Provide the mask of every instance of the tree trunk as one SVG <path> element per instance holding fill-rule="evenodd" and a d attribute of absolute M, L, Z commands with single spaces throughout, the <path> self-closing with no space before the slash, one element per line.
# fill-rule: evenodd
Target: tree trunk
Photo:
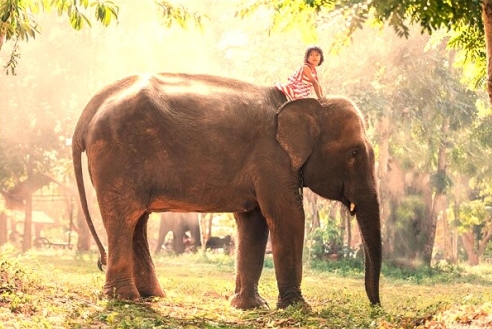
<path fill-rule="evenodd" d="M 5 244 L 6 242 L 7 244 L 7 232 L 7 216 L 5 212 L 3 210 L 0 214 L 0 246 Z"/>
<path fill-rule="evenodd" d="M 25 214 L 24 227 L 22 247 L 22 252 L 26 252 L 32 248 L 32 194 L 30 193 L 26 196 L 25 205 Z"/>
<path fill-rule="evenodd" d="M 462 237 L 463 246 L 467 254 L 468 258 L 468 264 L 471 266 L 475 266 L 479 264 L 479 257 L 477 253 L 475 251 L 475 240 L 473 230 L 472 232 L 471 230 L 461 235 L 461 239 Z"/>
<path fill-rule="evenodd" d="M 484 31 L 486 44 L 487 56 L 487 73 L 488 77 L 487 84 L 487 88 L 489 99 L 490 104 L 492 104 L 492 63 L 491 65 L 492 57 L 492 0 L 483 0 L 482 5 L 482 16 L 484 27 Z"/>
<path fill-rule="evenodd" d="M 452 232 L 449 224 L 447 216 L 447 212 L 443 208 L 442 216 L 442 220 L 443 226 L 442 224 L 443 232 L 443 241 L 444 249 L 443 253 L 444 259 L 451 261 L 453 263 L 455 263 L 456 259 L 454 258 L 453 239 L 451 236 Z"/>
<path fill-rule="evenodd" d="M 313 192 L 305 188 L 304 192 L 304 202 L 306 213 L 306 218 L 310 218 L 310 220 L 306 222 L 306 237 L 315 230 L 320 227 L 320 220 L 319 216 L 318 203 L 319 197 Z"/>
<path fill-rule="evenodd" d="M 391 201 L 388 184 L 388 180 L 389 150 L 389 135 L 390 137 L 389 127 L 390 121 L 388 117 L 384 116 L 381 119 L 378 124 L 379 139 L 378 137 L 379 152 L 377 175 L 379 182 L 379 191 L 381 203 L 381 224 L 385 233 L 384 235 L 385 255 L 392 255 L 394 250 L 393 246 L 394 234 L 393 225 L 390 223 L 389 218 L 391 211 Z"/>
<path fill-rule="evenodd" d="M 33 192 L 30 187 L 26 189 L 25 204 L 25 216 L 23 237 L 22 248 L 22 252 L 26 252 L 32 248 L 32 196 Z M 32 178 L 33 176 L 33 162 L 32 157 L 28 153 L 27 170 L 27 179 L 28 183 Z"/>
<path fill-rule="evenodd" d="M 352 247 L 352 237 L 351 222 L 351 218 L 350 216 L 346 216 L 346 220 L 347 236 L 347 245 L 349 250 L 355 249 L 353 248 Z"/>
<path fill-rule="evenodd" d="M 15 243 L 17 240 L 18 242 L 17 222 L 14 217 L 10 217 L 11 232 L 9 237 L 9 241 L 13 243 Z"/>
<path fill-rule="evenodd" d="M 452 263 L 455 264 L 458 262 L 458 241 L 459 235 L 458 237 L 458 232 L 457 228 L 454 228 L 453 231 L 452 250 Z"/>
<path fill-rule="evenodd" d="M 203 214 L 201 213 L 197 213 L 198 220 L 201 234 L 201 248 L 203 252 L 206 250 L 206 243 L 211 236 L 212 223 L 213 215 L 212 213 Z"/>
<path fill-rule="evenodd" d="M 311 205 L 312 207 L 312 223 L 310 233 L 321 226 L 320 223 L 319 213 L 318 204 L 318 199 L 316 196 L 313 201 L 312 199 Z M 313 195 L 315 194 L 313 193 L 312 193 Z"/>
<path fill-rule="evenodd" d="M 492 237 L 492 229 L 490 221 L 490 217 L 489 216 L 489 221 L 487 221 L 488 225 L 484 225 L 482 229 L 482 237 L 480 241 L 479 240 L 478 251 L 478 256 L 481 257 L 484 253 L 487 246 Z"/>
<path fill-rule="evenodd" d="M 440 211 L 447 208 L 443 205 L 446 199 L 445 194 L 446 188 L 441 187 L 436 190 L 433 201 L 428 225 L 426 230 L 427 234 L 423 252 L 423 257 L 424 264 L 430 266 L 432 258 L 438 216 Z M 438 154 L 438 162 L 437 164 L 438 168 L 437 172 L 439 176 L 443 178 L 446 177 L 446 165 L 447 167 L 446 152 L 447 136 L 449 129 L 449 125 L 450 121 L 449 117 L 444 117 L 442 122 L 441 131 L 441 139 Z"/>
<path fill-rule="evenodd" d="M 426 235 L 426 240 L 424 245 L 422 259 L 425 265 L 430 266 L 431 264 L 436 232 L 437 222 L 438 215 L 441 210 L 444 196 L 441 192 L 436 192 L 433 200 L 429 218 L 429 223 L 427 224 Z"/>
<path fill-rule="evenodd" d="M 207 241 L 212 235 L 212 226 L 213 222 L 214 214 L 209 214 L 207 225 Z"/>

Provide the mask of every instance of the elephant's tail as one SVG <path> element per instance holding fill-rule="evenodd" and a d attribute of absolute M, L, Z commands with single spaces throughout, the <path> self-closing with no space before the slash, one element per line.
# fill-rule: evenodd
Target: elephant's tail
<path fill-rule="evenodd" d="M 82 164 L 82 150 L 75 140 L 72 146 L 72 154 L 74 170 L 80 200 L 82 209 L 87 223 L 90 231 L 96 243 L 100 253 L 100 257 L 97 264 L 99 269 L 102 271 L 103 267 L 107 265 L 107 254 L 105 249 L 101 242 L 93 224 L 88 208 L 87 198 L 86 195 L 83 177 Z"/>

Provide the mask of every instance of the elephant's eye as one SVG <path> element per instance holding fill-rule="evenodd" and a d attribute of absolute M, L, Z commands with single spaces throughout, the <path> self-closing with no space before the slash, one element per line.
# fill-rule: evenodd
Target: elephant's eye
<path fill-rule="evenodd" d="M 353 150 L 352 153 L 352 157 L 354 157 L 354 158 L 358 156 L 359 152 L 359 150 L 355 149 L 357 150 Z"/>

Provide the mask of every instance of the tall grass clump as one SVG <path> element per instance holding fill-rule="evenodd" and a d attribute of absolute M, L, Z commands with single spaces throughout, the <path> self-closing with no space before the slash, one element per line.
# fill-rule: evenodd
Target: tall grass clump
<path fill-rule="evenodd" d="M 0 306 L 11 311 L 13 313 L 23 313 L 27 315 L 33 312 L 35 307 L 31 304 L 31 293 L 42 288 L 40 280 L 37 274 L 19 264 L 16 259 L 7 259 L 4 255 L 0 255 Z"/>

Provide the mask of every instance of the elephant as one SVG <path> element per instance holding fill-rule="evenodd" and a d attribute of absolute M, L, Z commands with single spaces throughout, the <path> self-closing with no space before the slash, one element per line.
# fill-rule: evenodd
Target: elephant
<path fill-rule="evenodd" d="M 185 236 L 187 231 L 189 231 L 191 236 L 193 246 L 201 246 L 201 236 L 199 223 L 197 215 L 193 213 L 177 213 L 167 212 L 161 214 L 161 218 L 158 241 L 155 252 L 156 254 L 161 250 L 166 234 L 171 231 L 173 234 L 173 251 L 177 254 L 184 254 L 186 247 L 184 241 Z"/>
<path fill-rule="evenodd" d="M 351 215 L 356 217 L 363 241 L 365 258 L 365 290 L 371 304 L 380 304 L 379 285 L 382 257 L 379 198 L 375 170 L 375 154 L 366 134 L 365 119 L 353 101 L 341 96 L 330 96 L 320 100 L 312 98 L 287 101 L 286 96 L 272 86 L 261 85 L 230 78 L 197 74 L 161 73 L 130 76 L 103 88 L 86 105 L 75 128 L 72 141 L 73 165 L 82 208 L 100 253 L 100 262 L 106 266 L 104 293 L 109 296 L 128 300 L 165 295 L 158 281 L 148 244 L 146 231 L 149 214 L 153 212 L 232 212 L 237 225 L 235 290 L 229 301 L 234 308 L 245 309 L 269 307 L 258 291 L 267 241 L 270 234 L 278 293 L 277 308 L 284 308 L 295 304 L 310 308 L 301 291 L 305 217 L 301 190 L 308 188 L 323 198 L 340 201 Z M 82 152 L 86 153 L 90 176 L 95 189 L 102 219 L 107 233 L 108 254 L 99 239 L 88 210 L 81 164 Z"/>

